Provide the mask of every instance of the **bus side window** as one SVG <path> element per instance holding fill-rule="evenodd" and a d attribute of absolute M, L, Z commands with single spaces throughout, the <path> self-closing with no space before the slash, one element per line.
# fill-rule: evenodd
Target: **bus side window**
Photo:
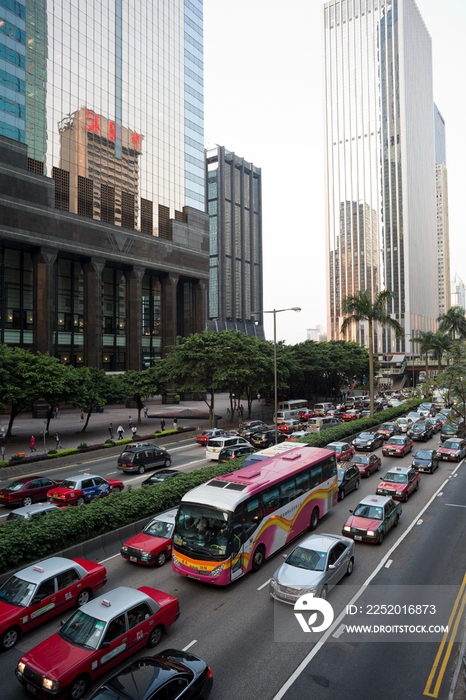
<path fill-rule="evenodd" d="M 321 464 L 311 468 L 310 473 L 310 487 L 313 488 L 322 482 L 322 466 Z"/>
<path fill-rule="evenodd" d="M 285 505 L 295 498 L 295 480 L 293 476 L 280 484 L 280 506 Z"/>
<path fill-rule="evenodd" d="M 336 463 L 335 458 L 330 458 L 324 462 L 322 466 L 323 472 L 322 476 L 323 480 L 331 479 L 336 473 Z"/>
<path fill-rule="evenodd" d="M 296 486 L 296 496 L 302 495 L 309 490 L 309 485 L 308 470 L 300 473 L 295 476 Z"/>
<path fill-rule="evenodd" d="M 257 527 L 261 520 L 263 515 L 259 497 L 253 497 L 243 503 L 243 520 L 244 532 L 243 534 L 245 542 L 251 536 Z"/>
<path fill-rule="evenodd" d="M 262 498 L 264 506 L 264 515 L 267 515 L 275 510 L 279 507 L 280 500 L 279 499 L 279 490 L 278 486 L 272 486 L 262 493 Z"/>

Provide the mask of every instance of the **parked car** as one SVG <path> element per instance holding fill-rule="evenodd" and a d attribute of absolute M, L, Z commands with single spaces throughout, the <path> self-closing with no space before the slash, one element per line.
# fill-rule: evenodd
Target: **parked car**
<path fill-rule="evenodd" d="M 355 540 L 363 542 L 372 542 L 381 545 L 386 535 L 392 527 L 396 527 L 402 512 L 401 504 L 386 496 L 366 496 L 358 505 L 354 510 L 350 510 L 351 515 L 345 524 L 342 531 L 343 535 Z"/>
<path fill-rule="evenodd" d="M 29 506 L 33 503 L 46 500 L 47 493 L 52 487 L 60 485 L 61 481 L 49 478 L 42 475 L 35 475 L 31 476 L 18 477 L 0 490 L 0 504 L 8 506 Z"/>
<path fill-rule="evenodd" d="M 201 434 L 197 435 L 195 439 L 196 443 L 202 446 L 206 446 L 211 438 L 224 435 L 226 434 L 226 431 L 216 428 L 211 428 L 203 431 Z"/>
<path fill-rule="evenodd" d="M 407 435 L 414 440 L 419 440 L 426 441 L 432 437 L 433 433 L 432 423 L 428 420 L 420 420 L 412 424 L 407 431 Z"/>
<path fill-rule="evenodd" d="M 105 584 L 107 577 L 106 568 L 101 564 L 80 558 L 72 559 L 57 556 L 38 562 L 15 573 L 0 587 L 0 647 L 3 652 L 15 646 L 22 634 L 34 628 L 71 607 L 83 605 L 88 602 L 94 593 Z"/>
<path fill-rule="evenodd" d="M 237 458 L 244 457 L 256 451 L 255 447 L 251 445 L 238 445 L 240 446 L 227 447 L 222 449 L 219 455 L 218 462 L 221 463 L 226 463 Z"/>
<path fill-rule="evenodd" d="M 356 450 L 360 450 L 372 452 L 376 449 L 384 444 L 384 438 L 381 434 L 374 432 L 363 432 L 358 435 L 353 441 L 352 443 Z"/>
<path fill-rule="evenodd" d="M 368 454 L 360 454 L 358 453 L 353 455 L 348 465 L 355 465 L 359 470 L 361 477 L 369 477 L 373 472 L 381 470 L 381 460 L 379 456 L 374 453 Z"/>
<path fill-rule="evenodd" d="M 349 492 L 359 489 L 360 483 L 360 475 L 358 467 L 354 465 L 341 465 L 337 466 L 338 484 L 338 496 L 339 500 L 343 500 Z"/>
<path fill-rule="evenodd" d="M 154 647 L 159 643 L 165 630 L 175 622 L 179 615 L 179 604 L 176 597 L 147 586 L 137 589 L 126 587 L 119 587 L 87 603 L 74 613 L 58 632 L 47 638 L 22 656 L 16 668 L 16 677 L 21 684 L 38 698 L 51 698 L 66 694 L 73 700 L 79 700 L 85 694 L 90 680 L 108 671 L 144 646 Z"/>
<path fill-rule="evenodd" d="M 137 442 L 127 446 L 118 458 L 117 467 L 120 471 L 127 472 L 135 472 L 143 475 L 147 469 L 154 469 L 158 467 L 163 467 L 168 468 L 171 464 L 171 456 L 165 447 L 158 446 L 151 442 Z"/>
<path fill-rule="evenodd" d="M 382 436 L 384 440 L 388 440 L 392 436 L 401 434 L 401 427 L 398 423 L 394 422 L 383 422 L 379 427 L 375 433 Z"/>
<path fill-rule="evenodd" d="M 5 521 L 11 521 L 16 519 L 20 519 L 28 521 L 42 517 L 56 511 L 60 510 L 59 506 L 47 502 L 45 503 L 38 503 L 16 509 L 10 512 Z"/>
<path fill-rule="evenodd" d="M 355 451 L 354 447 L 348 443 L 340 441 L 335 442 L 331 442 L 324 447 L 335 452 L 336 458 L 339 461 L 346 461 L 350 460 L 353 455 Z"/>
<path fill-rule="evenodd" d="M 59 486 L 54 487 L 48 491 L 47 495 L 49 502 L 64 505 L 80 505 L 89 502 L 93 499 L 107 496 L 111 493 L 116 493 L 124 490 L 124 485 L 121 480 L 113 479 L 105 479 L 101 476 L 85 473 L 70 477 L 61 482 Z"/>
<path fill-rule="evenodd" d="M 174 477 L 176 477 L 183 473 L 177 470 L 173 469 L 168 469 L 164 470 L 160 470 L 153 474 L 142 482 L 141 483 L 142 487 L 150 486 L 163 483 L 165 481 Z"/>
<path fill-rule="evenodd" d="M 437 455 L 440 460 L 451 461 L 461 461 L 466 455 L 466 440 L 457 438 L 451 438 L 446 440 L 438 450 Z"/>
<path fill-rule="evenodd" d="M 141 532 L 128 540 L 122 546 L 120 552 L 121 556 L 128 561 L 145 565 L 154 565 L 159 567 L 163 566 L 172 553 L 173 533 L 175 519 L 178 509 L 176 508 L 159 514 L 148 523 Z"/>
<path fill-rule="evenodd" d="M 416 452 L 413 458 L 412 467 L 420 472 L 427 472 L 432 473 L 438 468 L 439 460 L 436 449 L 431 449 L 429 450 L 420 450 Z"/>
<path fill-rule="evenodd" d="M 250 438 L 251 445 L 257 449 L 264 449 L 270 446 L 275 444 L 275 429 L 268 429 L 261 432 L 256 433 Z M 281 432 L 277 430 L 277 439 L 278 443 L 285 441 L 286 435 Z"/>
<path fill-rule="evenodd" d="M 395 456 L 402 457 L 412 451 L 413 442 L 411 438 L 407 436 L 393 436 L 383 445 L 382 452 L 383 456 Z"/>
<path fill-rule="evenodd" d="M 381 480 L 376 492 L 379 495 L 390 496 L 394 499 L 407 502 L 410 495 L 419 488 L 421 476 L 411 465 L 410 467 L 395 467 L 389 470 Z"/>
<path fill-rule="evenodd" d="M 278 601 L 294 605 L 298 599 L 305 593 L 312 593 L 317 597 L 326 598 L 329 590 L 334 586 L 346 575 L 350 575 L 353 571 L 355 550 L 354 542 L 349 538 L 331 534 L 314 534 L 309 536 L 304 540 L 288 555 L 283 555 L 285 561 L 274 573 L 270 581 L 269 591 L 271 596 Z"/>
<path fill-rule="evenodd" d="M 122 700 L 122 688 L 124 688 L 124 700 L 208 700 L 213 686 L 213 678 L 211 669 L 203 660 L 189 652 L 172 649 L 168 649 L 153 656 L 143 656 L 124 667 L 106 681 L 90 696 L 89 700 Z"/>

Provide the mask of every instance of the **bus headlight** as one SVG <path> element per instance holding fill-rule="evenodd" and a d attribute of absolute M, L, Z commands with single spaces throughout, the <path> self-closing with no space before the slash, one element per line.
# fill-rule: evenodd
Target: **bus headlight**
<path fill-rule="evenodd" d="M 218 566 L 210 572 L 211 576 L 215 576 L 214 577 L 218 576 L 222 573 L 224 565 L 222 564 Z"/>
<path fill-rule="evenodd" d="M 179 566 L 180 565 L 179 561 L 174 553 L 172 556 L 172 562 L 175 566 Z"/>

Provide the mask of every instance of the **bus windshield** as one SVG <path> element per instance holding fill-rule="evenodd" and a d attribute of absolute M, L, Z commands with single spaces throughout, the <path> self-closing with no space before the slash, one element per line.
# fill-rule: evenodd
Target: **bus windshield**
<path fill-rule="evenodd" d="M 178 550 L 195 558 L 211 560 L 223 559 L 228 555 L 229 531 L 229 514 L 208 506 L 181 502 L 175 525 L 174 540 Z"/>

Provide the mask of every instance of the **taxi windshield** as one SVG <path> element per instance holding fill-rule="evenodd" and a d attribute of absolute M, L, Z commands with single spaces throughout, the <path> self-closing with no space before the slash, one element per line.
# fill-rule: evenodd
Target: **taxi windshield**
<path fill-rule="evenodd" d="M 78 609 L 74 614 L 62 627 L 59 634 L 65 640 L 74 645 L 91 649 L 96 649 L 102 637 L 105 627 L 105 622 L 92 617 Z"/>
<path fill-rule="evenodd" d="M 402 437 L 392 437 L 388 440 L 387 444 L 390 445 L 403 445 L 404 443 L 404 438 Z"/>
<path fill-rule="evenodd" d="M 30 604 L 31 599 L 36 588 L 36 584 L 22 579 L 15 575 L 8 579 L 4 585 L 0 588 L 0 601 L 21 607 L 25 607 Z"/>
<path fill-rule="evenodd" d="M 448 441 L 445 441 L 444 446 L 447 449 L 460 449 L 461 445 L 460 443 L 455 441 L 450 440 L 446 440 Z"/>
<path fill-rule="evenodd" d="M 407 475 L 402 473 L 388 472 L 385 476 L 383 480 L 386 482 L 395 483 L 407 483 Z"/>
<path fill-rule="evenodd" d="M 61 482 L 60 487 L 61 488 L 76 489 L 76 491 L 79 487 L 78 486 L 78 482 L 74 480 L 65 480 Z"/>
<path fill-rule="evenodd" d="M 322 552 L 311 550 L 298 546 L 289 556 L 286 560 L 286 564 L 313 571 L 324 571 L 326 559 L 326 552 Z"/>
<path fill-rule="evenodd" d="M 375 506 L 368 504 L 361 503 L 357 507 L 353 513 L 354 516 L 368 518 L 374 520 L 383 520 L 383 508 L 379 506 Z"/>
<path fill-rule="evenodd" d="M 152 536 L 167 539 L 171 538 L 173 531 L 174 523 L 169 523 L 158 521 L 152 521 L 144 528 L 143 532 Z"/>

